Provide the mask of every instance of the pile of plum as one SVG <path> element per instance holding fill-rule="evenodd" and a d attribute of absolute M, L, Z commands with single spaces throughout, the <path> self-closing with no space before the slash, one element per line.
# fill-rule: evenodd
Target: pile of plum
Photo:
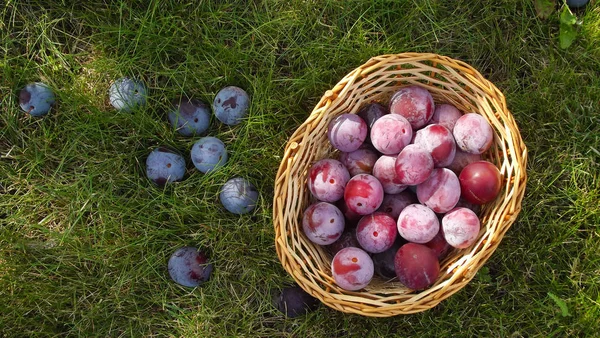
<path fill-rule="evenodd" d="M 332 146 L 340 151 L 338 159 L 322 159 L 313 164 L 308 172 L 307 184 L 314 201 L 303 213 L 302 226 L 304 234 L 313 243 L 325 246 L 333 256 L 330 268 L 336 284 L 343 289 L 353 291 L 365 288 L 376 273 L 387 280 L 396 278 L 410 289 L 421 290 L 431 286 L 440 274 L 440 262 L 452 248 L 467 248 L 474 243 L 480 231 L 479 211 L 481 205 L 494 200 L 501 190 L 501 174 L 494 164 L 483 160 L 481 155 L 491 147 L 494 137 L 493 129 L 484 117 L 475 113 L 462 113 L 451 104 L 435 105 L 431 95 L 424 87 L 408 86 L 400 89 L 393 94 L 387 107 L 377 102 L 367 104 L 356 114 L 342 114 L 329 122 L 327 136 Z"/>

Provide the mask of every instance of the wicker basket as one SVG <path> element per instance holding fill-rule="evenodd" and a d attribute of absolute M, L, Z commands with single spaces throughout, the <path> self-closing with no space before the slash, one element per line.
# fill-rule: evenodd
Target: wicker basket
<path fill-rule="evenodd" d="M 376 317 L 383 317 L 420 312 L 433 307 L 465 286 L 492 254 L 519 213 L 526 186 L 526 170 L 527 151 L 513 117 L 507 108 L 503 94 L 477 71 L 466 63 L 434 54 L 404 53 L 404 54 L 376 56 L 352 71 L 322 97 L 306 121 L 297 129 L 288 142 L 276 177 L 273 207 L 276 251 L 283 266 L 303 289 L 330 307 L 343 312 Z M 470 248 L 452 251 L 440 264 L 440 275 L 435 284 L 426 290 L 418 292 L 408 289 L 396 280 L 386 281 L 376 276 L 366 288 L 356 292 L 343 290 L 336 285 L 331 274 L 331 256 L 321 247 L 312 243 L 304 236 L 301 226 L 301 216 L 311 199 L 306 183 L 307 171 L 313 163 L 322 158 L 337 157 L 326 136 L 328 123 L 335 117 L 344 113 L 357 113 L 364 104 L 374 101 L 387 102 L 392 93 L 400 87 L 410 84 L 420 85 L 430 91 L 436 103 L 449 101 L 462 111 L 479 113 L 489 121 L 495 132 L 494 144 L 484 157 L 498 166 L 504 178 L 502 191 L 496 200 L 484 206 L 481 213 L 481 231 L 477 240 Z"/>

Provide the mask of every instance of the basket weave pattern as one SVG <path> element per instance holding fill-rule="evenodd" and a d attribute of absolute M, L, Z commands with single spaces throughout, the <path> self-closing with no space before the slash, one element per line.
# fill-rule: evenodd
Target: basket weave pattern
<path fill-rule="evenodd" d="M 351 72 L 323 96 L 307 119 L 294 133 L 288 142 L 276 177 L 273 210 L 275 233 L 275 244 L 278 256 L 284 268 L 304 290 L 336 310 L 368 316 L 383 317 L 420 312 L 433 307 L 465 286 L 496 249 L 504 235 L 517 217 L 525 191 L 527 151 L 515 122 L 507 107 L 503 94 L 477 71 L 466 63 L 435 54 L 406 53 L 374 57 Z M 331 257 L 323 248 L 310 242 L 303 234 L 301 224 L 302 212 L 312 202 L 306 183 L 307 171 L 315 161 L 328 157 L 338 158 L 326 137 L 328 123 L 335 117 L 344 113 L 357 113 L 363 105 L 375 101 L 386 103 L 394 91 L 405 85 L 419 85 L 429 90 L 437 104 L 444 102 L 453 104 L 461 111 L 479 113 L 488 120 L 495 132 L 495 138 L 491 148 L 485 155 L 485 159 L 497 165 L 504 179 L 500 195 L 492 202 L 485 205 L 480 215 L 481 229 L 477 241 L 470 247 L 462 250 L 454 249 L 440 264 L 440 276 L 434 285 L 424 291 L 416 292 L 405 287 L 397 279 L 386 281 L 376 276 L 366 288 L 356 292 L 343 290 L 336 285 L 331 274 Z"/>

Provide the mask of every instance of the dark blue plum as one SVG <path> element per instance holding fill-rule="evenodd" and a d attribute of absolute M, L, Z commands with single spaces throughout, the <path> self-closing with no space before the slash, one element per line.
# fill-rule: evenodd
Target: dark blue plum
<path fill-rule="evenodd" d="M 567 5 L 572 8 L 579 8 L 584 6 L 588 4 L 589 2 L 589 0 L 566 0 Z"/>
<path fill-rule="evenodd" d="M 395 257 L 398 250 L 406 242 L 401 236 L 397 236 L 393 246 L 385 251 L 380 253 L 374 254 L 372 257 L 373 260 L 375 273 L 383 278 L 388 279 L 392 279 L 396 277 L 395 264 Z"/>
<path fill-rule="evenodd" d="M 182 180 L 185 174 L 186 168 L 185 158 L 178 153 L 166 147 L 158 147 L 150 153 L 146 161 L 146 173 L 149 179 L 157 185 L 161 187 L 168 183 Z"/>
<path fill-rule="evenodd" d="M 31 83 L 25 86 L 19 93 L 19 103 L 21 108 L 27 113 L 32 116 L 43 116 L 47 114 L 55 102 L 55 96 L 51 89 L 44 83 L 37 82 L 35 83 Z"/>
<path fill-rule="evenodd" d="M 207 173 L 224 165 L 227 161 L 228 157 L 225 145 L 222 141 L 215 137 L 203 137 L 194 144 L 191 151 L 191 158 L 194 165 L 198 170 L 204 173 Z"/>
<path fill-rule="evenodd" d="M 120 111 L 128 112 L 138 107 L 146 104 L 146 100 L 147 90 L 145 85 L 139 80 L 124 77 L 113 82 L 109 89 L 109 99 L 112 106 Z"/>
<path fill-rule="evenodd" d="M 283 290 L 275 292 L 273 299 L 274 306 L 288 317 L 293 318 L 306 314 L 317 309 L 320 304 L 319 300 L 313 297 L 298 286 L 292 286 L 283 289 Z"/>
<path fill-rule="evenodd" d="M 213 104 L 213 110 L 218 120 L 227 125 L 238 125 L 246 115 L 247 115 L 250 103 L 250 99 L 247 93 L 241 88 L 233 86 L 229 86 L 220 90 L 215 97 Z"/>
<path fill-rule="evenodd" d="M 235 177 L 226 182 L 223 186 L 219 195 L 222 205 L 230 212 L 236 214 L 244 214 L 253 210 L 256 206 L 259 194 L 254 185 L 253 185 L 243 178 L 239 177 Z"/>
<path fill-rule="evenodd" d="M 194 99 L 182 98 L 173 102 L 173 108 L 168 114 L 169 123 L 177 130 L 180 135 L 189 136 L 199 135 L 203 133 L 208 129 L 210 122 L 210 109 L 208 105 L 198 100 Z"/>
<path fill-rule="evenodd" d="M 168 272 L 173 281 L 183 286 L 190 287 L 195 287 L 200 285 L 209 280 L 211 274 L 213 270 L 213 264 L 208 262 L 207 256 L 196 248 L 192 247 L 182 247 L 174 252 L 168 262 Z"/>

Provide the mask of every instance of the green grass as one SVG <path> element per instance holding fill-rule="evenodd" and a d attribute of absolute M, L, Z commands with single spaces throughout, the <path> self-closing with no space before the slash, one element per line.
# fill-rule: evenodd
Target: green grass
<path fill-rule="evenodd" d="M 600 7 L 596 5 L 576 13 L 583 21 L 576 41 L 567 51 L 558 48 L 558 13 L 545 21 L 537 18 L 531 1 L 275 1 L 201 1 L 197 6 L 176 1 L 115 1 L 111 3 L 66 0 L 53 2 L 8 0 L 0 9 L 0 298 L 0 336 L 21 336 L 342 337 L 409 336 L 424 337 L 493 336 L 501 337 L 596 336 L 600 328 L 600 27 Z M 271 213 L 274 178 L 287 139 L 325 92 L 347 73 L 374 55 L 408 51 L 439 53 L 471 63 L 503 91 L 529 150 L 528 185 L 522 212 L 490 260 L 470 284 L 430 311 L 382 320 L 342 314 L 326 307 L 299 319 L 286 319 L 271 306 L 270 291 L 292 283 L 276 257 Z M 168 126 L 164 113 L 171 98 L 186 93 L 210 103 L 219 88 L 235 84 L 249 91 L 253 102 L 247 122 L 231 128 L 213 121 L 210 134 L 226 142 L 231 158 L 224 169 L 206 176 L 194 170 L 190 162 L 187 179 L 163 190 L 154 188 L 144 176 L 144 160 L 152 148 L 165 143 L 187 154 L 195 139 L 179 137 Z M 201 288 L 185 289 L 169 281 L 165 262 L 175 249 L 184 245 L 200 246 L 209 252 L 216 267 L 211 281 Z M 239 217 L 224 212 L 217 200 L 218 189 L 230 176 L 247 176 L 262 193 L 256 212 Z M 112 79 L 125 75 L 141 77 L 150 87 L 149 105 L 133 114 L 117 113 L 109 106 L 106 94 Z M 18 89 L 33 81 L 44 81 L 56 89 L 58 104 L 49 116 L 41 119 L 26 117 L 17 106 Z"/>

